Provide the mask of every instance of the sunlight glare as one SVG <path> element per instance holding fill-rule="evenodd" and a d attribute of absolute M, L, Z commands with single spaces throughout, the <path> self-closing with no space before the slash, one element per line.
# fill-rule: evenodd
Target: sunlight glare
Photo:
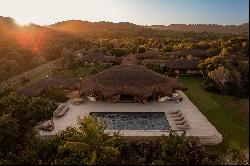
<path fill-rule="evenodd" d="M 30 24 L 31 23 L 28 19 L 22 18 L 15 18 L 16 23 L 20 26 L 25 26 Z"/>

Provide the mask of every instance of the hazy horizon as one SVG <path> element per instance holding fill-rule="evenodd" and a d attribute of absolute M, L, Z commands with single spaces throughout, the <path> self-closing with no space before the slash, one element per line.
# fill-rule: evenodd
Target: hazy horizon
<path fill-rule="evenodd" d="M 34 23 L 40 25 L 48 25 L 63 21 L 72 20 L 79 20 L 93 22 L 107 21 L 116 23 L 121 22 L 128 22 L 140 25 L 159 25 L 182 24 L 207 24 L 230 25 L 238 25 L 249 22 L 249 0 L 180 0 L 176 1 L 170 0 L 107 0 L 103 1 L 97 0 L 73 0 L 69 1 L 63 0 L 21 0 L 1 0 L 2 4 L 0 7 L 0 15 L 13 18 L 20 24 Z"/>
<path fill-rule="evenodd" d="M 192 25 L 198 24 L 205 25 L 213 25 L 211 24 L 226 26 L 232 26 L 230 25 L 235 26 L 233 25 L 237 26 L 248 23 L 250 22 L 246 21 L 248 22 L 243 22 L 239 24 L 226 24 L 210 23 L 178 23 L 162 24 L 148 24 L 150 25 L 143 24 L 145 25 L 137 24 L 132 22 L 126 21 L 117 21 L 117 22 L 101 20 L 99 21 L 82 20 L 80 19 L 70 19 L 66 20 L 61 20 L 54 22 L 50 24 L 40 24 L 32 22 L 26 23 L 28 24 L 24 23 L 24 25 L 32 24 L 32 23 L 37 25 L 44 26 L 48 26 L 58 23 L 68 21 L 80 21 L 94 23 L 102 22 L 119 23 L 130 23 L 141 26 L 167 26 L 175 24 L 179 24 Z M 11 18 L 13 18 L 16 22 L 15 18 L 8 16 L 1 16 L 0 14 L 0 17 Z M 18 21 L 17 24 L 19 24 Z M 20 24 L 22 24 L 21 22 Z"/>

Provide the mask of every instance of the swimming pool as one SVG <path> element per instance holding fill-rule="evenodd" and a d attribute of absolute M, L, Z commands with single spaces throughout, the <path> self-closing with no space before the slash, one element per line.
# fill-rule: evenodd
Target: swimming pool
<path fill-rule="evenodd" d="M 171 128 L 167 119 L 164 112 L 90 112 L 91 117 L 92 116 L 96 116 L 107 123 L 107 129 L 110 130 L 170 130 L 170 128 Z"/>

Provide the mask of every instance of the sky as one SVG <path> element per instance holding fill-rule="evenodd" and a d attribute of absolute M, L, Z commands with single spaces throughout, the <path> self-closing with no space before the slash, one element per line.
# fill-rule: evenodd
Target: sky
<path fill-rule="evenodd" d="M 72 19 L 79 20 L 84 20 L 94 22 L 102 21 L 121 22 L 129 22 L 141 25 L 158 25 L 181 24 L 206 24 L 237 25 L 247 22 L 249 22 L 249 0 L 0 0 L 0 16 L 13 17 L 20 24 L 26 24 L 31 22 L 36 24 L 45 25 L 52 24 L 60 21 Z"/>

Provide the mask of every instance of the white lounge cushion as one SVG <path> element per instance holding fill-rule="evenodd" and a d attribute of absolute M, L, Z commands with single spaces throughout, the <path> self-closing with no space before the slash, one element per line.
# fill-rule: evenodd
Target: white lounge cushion
<path fill-rule="evenodd" d="M 176 117 L 172 119 L 175 121 L 180 121 L 185 120 L 185 117 L 183 116 L 179 116 L 181 117 Z"/>
<path fill-rule="evenodd" d="M 188 124 L 184 124 L 186 125 L 176 125 L 177 128 L 182 129 L 186 129 L 190 128 L 190 125 Z"/>
<path fill-rule="evenodd" d="M 173 118 L 176 117 L 180 117 L 184 115 L 180 112 L 176 114 L 173 114 L 169 115 Z"/>
<path fill-rule="evenodd" d="M 170 114 L 176 114 L 182 111 L 179 110 L 176 110 L 174 111 L 169 111 Z"/>
<path fill-rule="evenodd" d="M 184 125 L 189 124 L 187 120 L 181 120 L 183 121 L 178 121 L 174 123 L 177 125 Z"/>

